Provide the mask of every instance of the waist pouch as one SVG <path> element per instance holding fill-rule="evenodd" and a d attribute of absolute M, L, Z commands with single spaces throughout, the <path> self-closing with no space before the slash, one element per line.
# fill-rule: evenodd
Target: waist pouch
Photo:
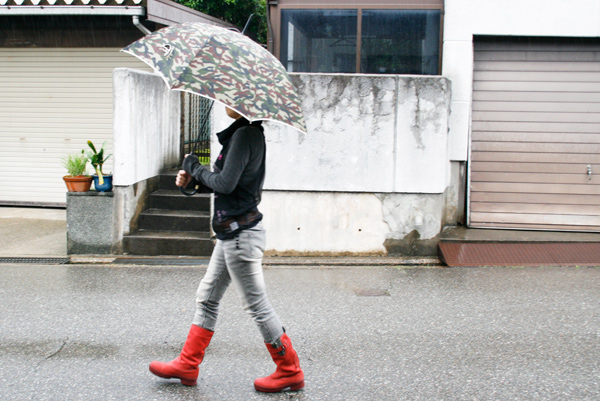
<path fill-rule="evenodd" d="M 218 234 L 225 235 L 228 237 L 232 237 L 240 231 L 244 229 L 252 227 L 262 220 L 263 215 L 259 211 L 254 211 L 242 215 L 223 220 L 213 220 L 212 226 L 215 233 Z"/>

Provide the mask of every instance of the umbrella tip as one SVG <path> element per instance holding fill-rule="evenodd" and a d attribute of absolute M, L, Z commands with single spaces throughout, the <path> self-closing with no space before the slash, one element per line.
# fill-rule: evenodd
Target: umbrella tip
<path fill-rule="evenodd" d="M 246 31 L 254 15 L 252 12 L 249 17 L 241 33 L 241 34 L 245 34 Z"/>

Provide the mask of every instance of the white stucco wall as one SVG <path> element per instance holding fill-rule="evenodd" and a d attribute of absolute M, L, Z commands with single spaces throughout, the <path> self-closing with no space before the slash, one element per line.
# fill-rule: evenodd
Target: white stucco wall
<path fill-rule="evenodd" d="M 283 254 L 326 253 L 335 254 L 354 253 L 369 254 L 386 254 L 384 243 L 390 230 L 384 220 L 382 203 L 374 194 L 360 193 L 276 191 L 275 191 L 264 191 L 260 209 L 264 214 L 264 224 L 267 231 L 267 251 Z"/>
<path fill-rule="evenodd" d="M 420 239 L 435 238 L 443 227 L 445 192 L 448 186 L 450 165 L 447 150 L 450 82 L 442 77 L 407 76 L 305 74 L 291 74 L 302 102 L 308 130 L 306 135 L 279 123 L 264 123 L 267 146 L 267 175 L 260 209 L 265 215 L 264 223 L 268 233 L 267 251 L 280 254 L 342 254 L 346 253 L 385 254 L 387 240 L 401 240 L 412 232 L 417 232 Z M 223 106 L 215 106 L 213 114 L 212 128 L 216 133 L 230 125 Z M 213 134 L 212 153 L 217 155 L 221 147 Z"/>
<path fill-rule="evenodd" d="M 452 97 L 448 152 L 450 160 L 467 161 L 472 95 L 473 65 L 473 35 L 543 36 L 586 37 L 600 37 L 600 0 L 579 0 L 575 1 L 553 0 L 454 0 L 445 2 L 443 45 L 442 75 L 452 81 Z"/>
<path fill-rule="evenodd" d="M 118 186 L 131 185 L 155 176 L 168 167 L 176 166 L 179 161 L 180 145 L 180 92 L 170 91 L 160 77 L 152 73 L 124 68 L 117 68 L 113 74 L 114 102 L 114 171 L 113 185 Z"/>
<path fill-rule="evenodd" d="M 392 193 L 442 193 L 447 188 L 449 163 L 447 152 L 447 140 L 450 93 L 450 82 L 443 77 L 372 75 L 291 74 L 301 99 L 308 131 L 305 135 L 290 127 L 277 123 L 265 123 L 266 132 L 268 169 L 264 189 L 269 190 Z M 216 106 L 213 126 L 217 132 L 227 126 L 230 121 L 224 115 L 224 106 Z M 218 142 L 213 140 L 213 154 L 221 149 Z"/>

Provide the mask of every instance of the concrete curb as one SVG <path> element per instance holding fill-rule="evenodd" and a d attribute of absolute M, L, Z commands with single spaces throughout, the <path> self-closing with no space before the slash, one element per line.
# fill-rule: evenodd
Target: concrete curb
<path fill-rule="evenodd" d="M 316 267 L 394 267 L 398 266 L 427 267 L 445 267 L 438 258 L 428 257 L 365 257 L 361 258 L 343 257 L 265 257 L 262 264 L 266 267 L 289 266 Z M 78 255 L 70 257 L 70 264 L 99 264 L 122 265 L 165 265 L 186 266 L 207 265 L 210 258 L 186 257 L 168 257 L 120 256 L 88 255 Z"/>

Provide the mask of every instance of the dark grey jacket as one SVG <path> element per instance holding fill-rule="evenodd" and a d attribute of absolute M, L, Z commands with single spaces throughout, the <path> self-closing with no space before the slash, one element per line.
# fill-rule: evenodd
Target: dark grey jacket
<path fill-rule="evenodd" d="M 183 169 L 190 174 L 196 180 L 215 191 L 215 211 L 213 219 L 217 221 L 222 221 L 251 212 L 258 211 L 257 207 L 261 200 L 262 188 L 265 175 L 265 154 L 266 148 L 263 130 L 260 122 L 250 123 L 244 118 L 239 118 L 226 129 L 216 135 L 223 147 L 215 163 L 213 173 L 200 164 L 197 156 L 187 156 L 183 163 Z M 251 226 L 258 223 L 259 218 Z"/>

